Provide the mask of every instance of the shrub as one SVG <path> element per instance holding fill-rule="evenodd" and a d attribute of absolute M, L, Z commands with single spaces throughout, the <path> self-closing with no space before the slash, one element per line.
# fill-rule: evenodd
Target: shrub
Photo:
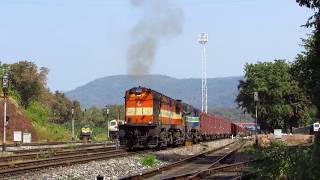
<path fill-rule="evenodd" d="M 47 125 L 36 124 L 38 123 L 33 123 L 33 125 L 35 129 L 38 136 L 38 140 L 41 141 L 69 141 L 71 138 L 71 134 L 64 126 L 56 124 L 50 123 L 45 124 Z"/>
<path fill-rule="evenodd" d="M 92 140 L 98 142 L 102 142 L 107 140 L 107 132 L 106 128 L 99 127 L 95 127 L 91 129 L 93 130 L 92 134 Z"/>
<path fill-rule="evenodd" d="M 48 122 L 49 113 L 49 109 L 42 105 L 38 102 L 31 102 L 28 106 L 25 111 L 25 113 L 29 119 L 31 119 L 39 140 L 42 141 L 67 141 L 71 139 L 71 135 L 69 130 L 67 129 L 62 125 L 51 123 Z"/>
<path fill-rule="evenodd" d="M 53 157 L 56 153 L 57 152 L 53 149 L 49 149 L 47 150 L 40 150 L 37 155 L 37 159 L 45 159 Z"/>
<path fill-rule="evenodd" d="M 144 154 L 141 156 L 141 160 L 140 163 L 144 166 L 151 167 L 159 163 L 159 162 L 156 157 L 155 155 L 151 154 Z"/>
<path fill-rule="evenodd" d="M 46 124 L 48 121 L 49 113 L 49 109 L 40 104 L 41 103 L 35 102 L 31 102 L 27 108 L 26 107 L 25 113 L 29 119 L 30 118 L 32 121 L 33 122 L 42 125 Z"/>
<path fill-rule="evenodd" d="M 246 151 L 254 154 L 254 160 L 258 160 L 253 165 L 256 170 L 258 176 L 257 179 L 315 179 L 315 178 L 312 172 L 312 167 L 314 166 L 312 162 L 312 149 L 307 147 L 290 147 L 281 141 L 272 141 L 270 146 L 262 148 L 262 147 L 251 148 L 247 148 Z"/>

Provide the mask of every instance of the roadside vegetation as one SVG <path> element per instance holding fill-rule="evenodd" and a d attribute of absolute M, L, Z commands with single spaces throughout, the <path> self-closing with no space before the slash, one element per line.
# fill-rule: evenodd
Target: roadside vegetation
<path fill-rule="evenodd" d="M 106 141 L 107 124 L 107 120 L 122 118 L 124 109 L 122 105 L 108 105 L 109 113 L 106 112 L 106 108 L 91 107 L 87 109 L 81 107 L 80 101 L 72 101 L 67 98 L 64 93 L 59 91 L 51 92 L 47 85 L 47 76 L 50 70 L 44 67 L 38 68 L 37 65 L 32 62 L 26 61 L 20 61 L 12 64 L 0 64 L 0 76 L 2 77 L 5 72 L 9 73 L 10 79 L 10 86 L 9 95 L 19 107 L 18 109 L 30 119 L 37 134 L 38 140 L 43 142 L 48 141 L 67 141 L 71 140 L 71 123 L 72 117 L 75 121 L 75 131 L 76 139 L 79 139 L 80 131 L 83 126 L 88 125 L 93 129 L 93 141 Z M 74 109 L 74 114 L 72 114 L 72 109 Z"/>
<path fill-rule="evenodd" d="M 251 155 L 253 161 L 253 167 L 255 171 L 255 179 L 319 179 L 320 175 L 319 171 L 316 169 L 319 169 L 319 159 L 318 155 L 319 149 L 319 144 L 315 144 L 309 147 L 307 146 L 288 146 L 283 142 L 279 140 L 276 140 L 271 142 L 269 146 L 246 146 L 242 151 Z"/>
<path fill-rule="evenodd" d="M 320 5 L 319 0 L 296 0 L 299 6 L 311 9 L 315 14 L 308 19 L 304 27 L 312 29 L 312 32 L 307 39 L 302 40 L 304 50 L 295 57 L 291 64 L 287 60 L 281 59 L 277 59 L 273 61 L 260 62 L 252 64 L 245 64 L 245 79 L 240 82 L 238 87 L 239 93 L 236 100 L 240 108 L 254 117 L 256 105 L 258 105 L 258 123 L 260 124 L 262 132 L 273 132 L 274 129 L 281 129 L 287 133 L 292 132 L 292 128 L 319 122 L 320 96 Z M 247 147 L 246 152 L 253 154 L 255 160 L 254 167 L 257 173 L 257 179 L 320 179 L 320 135 L 316 134 L 315 142 L 311 147 L 299 146 L 288 146 L 280 141 L 273 141 L 269 146 L 263 147 Z M 253 92 L 259 92 L 259 100 L 258 104 L 254 103 Z"/>

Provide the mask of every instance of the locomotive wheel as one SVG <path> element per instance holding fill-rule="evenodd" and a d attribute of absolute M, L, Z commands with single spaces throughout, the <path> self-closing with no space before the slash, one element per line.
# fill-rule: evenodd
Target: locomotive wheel
<path fill-rule="evenodd" d="M 173 137 L 171 132 L 169 135 L 169 144 L 172 145 L 173 145 Z"/>
<path fill-rule="evenodd" d="M 161 131 L 159 139 L 160 139 L 159 146 L 162 147 L 166 147 L 167 145 L 167 139 L 166 132 L 165 131 Z"/>

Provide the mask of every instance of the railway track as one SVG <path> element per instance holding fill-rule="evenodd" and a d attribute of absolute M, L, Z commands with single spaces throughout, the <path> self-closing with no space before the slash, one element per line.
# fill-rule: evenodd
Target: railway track
<path fill-rule="evenodd" d="M 89 161 L 106 159 L 111 158 L 122 156 L 126 156 L 132 154 L 128 152 L 123 149 L 118 149 L 107 147 L 108 148 L 90 149 L 84 150 L 78 151 L 76 150 L 72 152 L 66 152 L 57 154 L 52 157 L 41 159 L 11 161 L 3 163 L 0 163 L 0 178 L 2 178 L 27 172 L 33 170 L 45 168 L 52 167 L 69 165 L 79 163 L 84 163 Z"/>
<path fill-rule="evenodd" d="M 207 151 L 198 155 L 192 156 L 177 162 L 170 164 L 166 166 L 139 174 L 133 175 L 134 176 L 124 177 L 120 180 L 127 180 L 148 179 L 188 179 L 192 177 L 197 178 L 199 173 L 205 170 L 216 167 L 221 166 L 226 159 L 227 159 L 240 149 L 246 142 L 235 142 L 217 149 Z"/>
<path fill-rule="evenodd" d="M 86 154 L 89 152 L 93 152 L 106 151 L 114 150 L 117 148 L 113 147 L 97 147 L 93 148 L 91 147 L 87 147 L 89 148 L 73 149 L 58 149 L 60 148 L 54 149 L 46 148 L 36 152 L 22 153 L 15 154 L 13 155 L 0 157 L 0 167 L 1 169 L 1 165 L 7 163 L 12 163 L 22 161 L 38 159 L 43 159 L 47 157 L 62 156 L 77 154 Z"/>
<path fill-rule="evenodd" d="M 187 179 L 194 180 L 202 180 L 223 179 L 238 180 L 248 178 L 255 174 L 253 174 L 250 170 L 250 168 L 248 168 L 248 166 L 252 161 L 246 161 L 242 162 L 236 163 L 231 164 L 223 165 L 205 170 L 202 171 L 194 175 L 187 178 Z"/>
<path fill-rule="evenodd" d="M 6 152 L 10 152 L 14 154 L 18 154 L 35 153 L 41 151 L 50 150 L 54 149 L 55 150 L 65 150 L 70 149 L 87 148 L 91 147 L 106 146 L 110 146 L 115 144 L 113 143 L 104 144 L 106 143 L 100 143 L 90 144 L 92 143 L 86 144 L 81 144 L 67 143 L 65 144 L 56 144 L 59 145 L 65 145 L 67 146 L 54 147 L 50 147 L 50 145 L 39 145 L 42 146 L 48 146 L 46 147 L 42 147 L 30 149 L 14 150 L 9 150 Z M 53 145 L 57 145 L 55 144 L 51 144 L 51 146 Z"/>

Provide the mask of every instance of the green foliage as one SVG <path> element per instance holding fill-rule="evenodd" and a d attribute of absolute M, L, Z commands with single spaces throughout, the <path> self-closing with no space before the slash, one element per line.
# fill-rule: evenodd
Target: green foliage
<path fill-rule="evenodd" d="M 143 154 L 142 153 L 140 162 L 143 166 L 150 167 L 151 167 L 159 163 L 159 162 L 156 157 L 155 155 L 151 154 Z"/>
<path fill-rule="evenodd" d="M 297 4 L 298 2 L 300 6 L 304 6 L 313 10 L 314 10 L 315 14 L 310 17 L 305 25 L 307 27 L 314 27 L 319 28 L 320 22 L 320 5 L 319 0 L 296 0 Z"/>
<path fill-rule="evenodd" d="M 270 146 L 264 148 L 260 147 L 254 148 L 250 146 L 245 149 L 245 151 L 254 155 L 254 160 L 256 160 L 253 166 L 254 166 L 258 176 L 257 179 L 318 179 L 319 173 L 315 172 L 320 170 L 317 167 L 318 162 L 313 160 L 314 149 L 307 147 L 289 147 L 285 145 L 282 141 L 273 141 Z"/>
<path fill-rule="evenodd" d="M 70 140 L 71 135 L 65 127 L 61 125 L 55 124 L 48 122 L 49 116 L 49 108 L 45 107 L 38 102 L 31 102 L 28 107 L 25 111 L 26 116 L 33 121 L 32 122 L 32 123 L 37 133 L 38 139 L 41 141 L 57 141 Z"/>
<path fill-rule="evenodd" d="M 124 105 L 108 105 L 109 113 L 108 115 L 106 113 L 106 109 L 103 109 L 103 114 L 104 116 L 108 116 L 108 121 L 109 120 L 118 119 L 124 119 L 125 112 L 125 108 Z"/>
<path fill-rule="evenodd" d="M 45 107 L 38 102 L 31 102 L 27 108 L 26 107 L 25 114 L 26 114 L 28 118 L 32 120 L 32 122 L 36 123 L 40 125 L 44 125 L 48 122 L 49 110 L 49 109 Z"/>
<path fill-rule="evenodd" d="M 107 140 L 107 129 L 104 127 L 97 127 L 93 128 L 92 140 L 96 142 L 103 142 Z"/>
<path fill-rule="evenodd" d="M 70 141 L 71 137 L 71 135 L 70 131 L 63 126 L 58 124 L 50 123 L 48 123 L 44 125 L 42 124 L 32 123 L 34 127 L 38 137 L 39 142 L 40 141 L 52 142 L 61 141 Z"/>
<path fill-rule="evenodd" d="M 43 90 L 45 90 L 47 74 L 48 74 L 48 69 L 46 68 L 40 68 L 40 71 L 38 71 L 38 68 L 34 63 L 26 61 L 21 61 L 17 63 L 15 63 L 10 65 L 10 80 L 11 84 L 15 89 L 15 90 L 19 92 L 21 99 L 21 103 L 26 107 L 32 101 L 36 101 L 40 100 L 41 94 Z"/>
<path fill-rule="evenodd" d="M 41 150 L 37 153 L 37 157 L 38 161 L 40 159 L 47 159 L 52 157 L 56 155 L 56 150 L 52 149 L 48 149 L 46 150 Z"/>
<path fill-rule="evenodd" d="M 53 96 L 53 100 L 51 104 L 51 109 L 52 117 L 50 120 L 51 122 L 58 123 L 63 123 L 72 119 L 72 115 L 71 111 L 73 106 L 72 102 L 67 98 L 65 97 L 64 93 L 62 93 L 58 91 L 57 90 Z"/>
<path fill-rule="evenodd" d="M 259 62 L 255 64 L 246 64 L 245 69 L 245 80 L 241 80 L 238 87 L 239 93 L 236 99 L 240 108 L 254 115 L 255 113 L 255 103 L 253 98 L 253 94 L 256 90 L 259 94 L 258 115 L 258 122 L 263 130 L 271 131 L 275 128 L 281 128 L 286 131 L 293 126 L 304 125 L 308 120 L 309 122 L 308 109 L 310 103 L 303 91 L 299 87 L 297 82 L 295 81 L 290 73 L 290 65 L 283 60 L 276 60 L 273 62 Z"/>
<path fill-rule="evenodd" d="M 307 92 L 311 99 L 314 105 L 316 105 L 319 110 L 320 108 L 320 5 L 319 0 L 296 0 L 300 6 L 304 6 L 313 10 L 314 14 L 308 20 L 305 26 L 307 27 L 311 27 L 313 31 L 311 36 L 307 39 L 302 41 L 305 49 L 302 53 L 298 55 L 295 62 L 294 61 L 292 72 L 299 83 L 299 86 L 303 88 L 305 92 Z"/>
<path fill-rule="evenodd" d="M 11 87 L 10 86 L 9 95 L 9 96 L 13 98 L 18 104 L 19 105 L 21 106 L 22 105 L 21 102 L 21 97 L 18 91 L 17 91 Z"/>

